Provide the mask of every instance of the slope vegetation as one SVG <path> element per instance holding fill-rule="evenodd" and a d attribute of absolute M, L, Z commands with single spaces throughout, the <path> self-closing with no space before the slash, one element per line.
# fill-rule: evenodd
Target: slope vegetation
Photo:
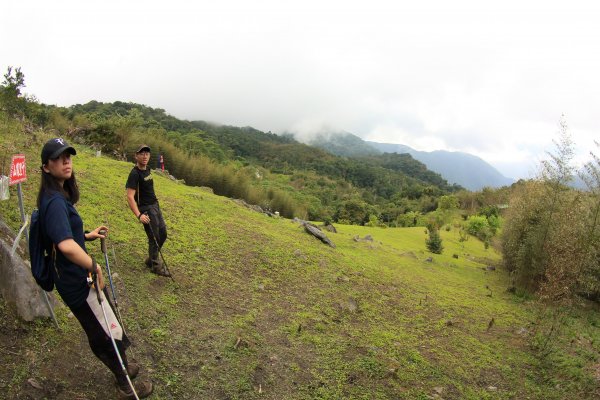
<path fill-rule="evenodd" d="M 594 366 L 597 362 L 600 318 L 593 310 L 570 316 L 569 328 L 552 341 L 558 359 L 542 358 L 529 347 L 533 337 L 544 329 L 535 303 L 506 292 L 508 278 L 496 267 L 500 257 L 473 238 L 460 243 L 457 230 L 442 231 L 445 249 L 443 256 L 426 253 L 424 228 L 388 229 L 338 225 L 338 234 L 328 233 L 337 248 L 328 248 L 290 220 L 269 218 L 201 188 L 189 187 L 157 175 L 155 183 L 170 233 L 163 252 L 175 281 L 149 274 L 143 264 L 146 237 L 125 204 L 124 185 L 131 164 L 94 156 L 92 151 L 79 144 L 74 166 L 83 193 L 78 208 L 88 228 L 104 222 L 110 226 L 109 252 L 127 330 L 134 341 L 133 353 L 156 384 L 155 399 L 367 399 L 525 399 L 593 398 L 597 393 Z M 62 330 L 58 331 L 50 321 L 20 322 L 0 299 L 0 355 L 0 392 L 8 398 L 101 399 L 112 398 L 112 378 L 90 351 L 78 323 L 65 308 L 57 310 Z M 34 170 L 45 135 L 39 133 L 36 141 L 30 135 L 0 136 L 4 149 L 27 149 L 30 178 L 24 186 L 28 213 L 32 209 L 39 176 Z M 14 191 L 10 201 L 2 203 L 1 217 L 15 229 L 20 224 Z M 88 250 L 101 259 L 99 243 L 91 243 Z M 374 240 L 353 240 L 370 234 Z"/>

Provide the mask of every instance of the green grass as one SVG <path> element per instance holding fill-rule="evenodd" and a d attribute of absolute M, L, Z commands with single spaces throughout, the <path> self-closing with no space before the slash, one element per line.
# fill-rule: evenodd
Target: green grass
<path fill-rule="evenodd" d="M 92 151 L 78 144 L 74 164 L 82 194 L 78 209 L 88 229 L 104 222 L 110 226 L 109 252 L 127 330 L 134 341 L 133 353 L 156 384 L 154 399 L 427 399 L 437 394 L 446 399 L 591 399 L 597 395 L 600 342 L 598 308 L 582 307 L 565 310 L 545 309 L 534 300 L 507 293 L 508 277 L 500 268 L 500 256 L 474 238 L 460 243 L 457 230 L 441 231 L 445 251 L 439 256 L 426 252 L 424 228 L 376 228 L 337 225 L 338 234 L 327 233 L 337 248 L 328 247 L 304 232 L 298 224 L 261 215 L 201 189 L 186 186 L 157 175 L 155 185 L 168 226 L 169 237 L 163 251 L 176 282 L 149 274 L 142 263 L 146 253 L 146 237 L 125 203 L 124 184 L 131 165 L 103 157 L 95 158 Z M 62 330 L 58 332 L 50 321 L 20 322 L 1 300 L 0 313 L 5 324 L 0 333 L 0 349 L 3 361 L 0 367 L 0 392 L 11 398 L 36 391 L 26 381 L 32 377 L 43 384 L 47 398 L 106 398 L 112 381 L 107 370 L 92 355 L 81 329 L 65 308 L 57 310 Z M 21 133 L 18 125 L 5 120 L 0 145 L 27 150 L 29 179 L 24 185 L 27 212 L 31 212 L 40 175 L 35 172 L 43 134 L 37 142 Z M 1 217 L 15 229 L 20 220 L 13 188 L 10 201 L 2 203 Z M 539 345 L 554 319 L 561 322 L 550 343 L 541 349 Z M 103 260 L 98 243 L 92 242 L 87 249 Z M 369 234 L 374 238 L 373 242 L 352 240 Z M 487 271 L 486 265 L 496 265 L 496 271 Z"/>

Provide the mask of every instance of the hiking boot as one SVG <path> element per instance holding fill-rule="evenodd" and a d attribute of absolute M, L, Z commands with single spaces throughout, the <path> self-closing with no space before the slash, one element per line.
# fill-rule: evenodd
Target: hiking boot
<path fill-rule="evenodd" d="M 147 258 L 146 258 L 144 262 L 147 268 L 151 269 L 152 267 L 152 261 L 149 257 Z"/>
<path fill-rule="evenodd" d="M 162 265 L 158 264 L 157 264 L 152 267 L 151 272 L 161 276 L 169 277 L 171 276 Z"/>
<path fill-rule="evenodd" d="M 128 362 L 126 369 L 127 371 L 128 376 L 132 379 L 136 378 L 140 370 L 140 366 L 139 365 L 135 359 L 131 358 Z"/>
<path fill-rule="evenodd" d="M 139 398 L 145 398 L 149 396 L 153 391 L 153 387 L 152 383 L 149 379 L 145 379 L 134 383 L 135 390 Z M 135 399 L 135 395 L 130 387 L 127 382 L 124 386 L 118 385 L 117 388 L 117 394 L 119 400 L 124 400 Z"/>

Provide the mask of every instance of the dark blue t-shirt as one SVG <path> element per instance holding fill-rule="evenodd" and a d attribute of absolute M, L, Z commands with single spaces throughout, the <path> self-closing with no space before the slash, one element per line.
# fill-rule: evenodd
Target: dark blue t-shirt
<path fill-rule="evenodd" d="M 40 209 L 45 210 L 43 222 L 44 232 L 53 244 L 57 245 L 64 240 L 72 239 L 86 251 L 85 244 L 85 234 L 83 228 L 83 222 L 73 205 L 61 193 L 53 192 L 44 196 L 40 205 Z M 56 267 L 54 271 L 54 281 L 57 289 L 64 302 L 71 308 L 77 308 L 85 302 L 89 292 L 87 281 L 88 271 L 68 260 L 56 246 Z"/>

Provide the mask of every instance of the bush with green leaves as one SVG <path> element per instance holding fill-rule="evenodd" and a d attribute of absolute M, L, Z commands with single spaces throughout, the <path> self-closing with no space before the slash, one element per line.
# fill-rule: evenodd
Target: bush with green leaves
<path fill-rule="evenodd" d="M 484 216 L 478 215 L 474 215 L 476 216 L 471 216 L 467 218 L 466 224 L 466 228 L 467 232 L 473 236 L 480 237 L 484 235 L 487 235 L 487 231 L 489 231 L 489 226 L 487 218 Z"/>
<path fill-rule="evenodd" d="M 420 220 L 422 216 L 420 212 L 416 211 L 409 211 L 409 212 L 402 214 L 397 217 L 396 222 L 397 226 L 402 227 L 410 227 L 419 226 L 421 222 Z"/>
<path fill-rule="evenodd" d="M 442 254 L 443 250 L 442 240 L 439 232 L 439 228 L 436 226 L 431 224 L 427 226 L 428 236 L 426 240 L 426 246 L 429 251 L 435 254 Z"/>
<path fill-rule="evenodd" d="M 487 221 L 489 229 L 492 235 L 496 235 L 501 226 L 501 220 L 499 216 L 493 215 L 491 215 L 487 217 Z"/>

